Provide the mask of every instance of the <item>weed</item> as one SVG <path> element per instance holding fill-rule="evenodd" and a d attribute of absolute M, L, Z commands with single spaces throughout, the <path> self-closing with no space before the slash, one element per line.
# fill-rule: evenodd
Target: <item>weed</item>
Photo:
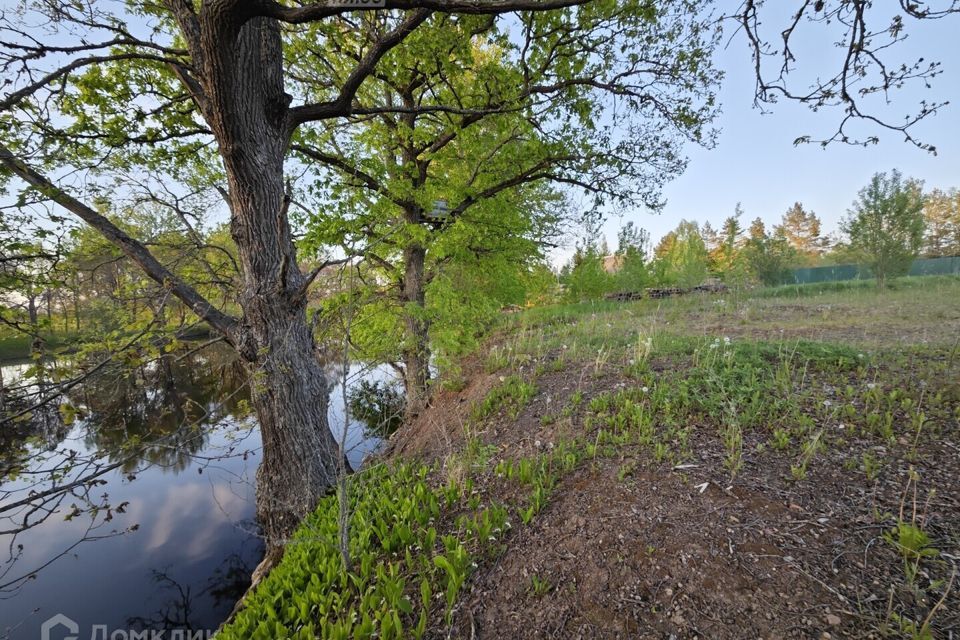
<path fill-rule="evenodd" d="M 911 467 L 904 491 L 896 524 L 883 534 L 883 538 L 897 550 L 903 559 L 903 566 L 905 578 L 908 585 L 914 585 L 922 560 L 938 556 L 940 551 L 933 547 L 928 533 L 924 530 L 925 520 L 925 514 L 919 513 L 917 498 L 917 486 L 919 479 L 918 474 Z M 905 511 L 907 498 L 912 495 L 912 507 L 908 517 Z"/>
<path fill-rule="evenodd" d="M 575 407 L 573 408 L 579 407 L 583 400 L 583 394 L 582 390 L 578 390 L 574 392 L 571 396 L 570 401 L 570 406 Z"/>
<path fill-rule="evenodd" d="M 790 447 L 790 433 L 788 429 L 777 428 L 773 431 L 771 445 L 776 450 L 783 451 Z"/>
<path fill-rule="evenodd" d="M 473 420 L 481 420 L 504 408 L 512 419 L 516 419 L 522 409 L 537 392 L 536 386 L 523 380 L 517 376 L 511 376 L 503 380 L 501 385 L 492 389 L 482 402 L 475 407 L 472 413 Z"/>
<path fill-rule="evenodd" d="M 539 598 L 545 595 L 551 591 L 553 587 L 548 581 L 540 578 L 536 575 L 532 575 L 531 578 L 531 586 L 530 590 L 532 595 Z"/>
<path fill-rule="evenodd" d="M 610 351 L 605 349 L 603 346 L 598 350 L 594 365 L 594 376 L 600 376 L 610 357 Z"/>
<path fill-rule="evenodd" d="M 669 447 L 666 443 L 662 442 L 657 442 L 654 446 L 653 452 L 654 458 L 658 463 L 662 462 L 667 459 L 670 455 L 670 451 Z"/>
<path fill-rule="evenodd" d="M 510 364 L 510 348 L 493 346 L 487 354 L 487 359 L 484 364 L 484 368 L 487 373 L 495 373 L 506 367 Z"/>
<path fill-rule="evenodd" d="M 865 474 L 867 481 L 872 482 L 878 477 L 882 467 L 882 463 L 878 460 L 869 452 L 864 452 L 862 459 L 862 468 Z"/>
<path fill-rule="evenodd" d="M 822 445 L 821 438 L 822 434 L 822 430 L 816 432 L 812 438 L 801 445 L 801 455 L 797 464 L 791 466 L 791 475 L 793 479 L 797 481 L 805 479 L 809 465 L 816 454 L 820 449 Z"/>
<path fill-rule="evenodd" d="M 726 450 L 727 455 L 724 463 L 730 473 L 730 479 L 733 480 L 743 465 L 742 455 L 743 443 L 743 432 L 734 410 L 731 410 L 731 414 L 728 420 L 723 426 L 721 432 L 722 440 Z"/>

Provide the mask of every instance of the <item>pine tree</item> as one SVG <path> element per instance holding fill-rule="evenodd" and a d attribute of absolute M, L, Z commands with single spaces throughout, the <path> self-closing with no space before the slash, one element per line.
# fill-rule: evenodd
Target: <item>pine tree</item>
<path fill-rule="evenodd" d="M 821 221 L 814 212 L 805 210 L 801 203 L 797 202 L 785 212 L 779 225 L 775 228 L 776 232 L 784 236 L 792 247 L 808 262 L 812 262 L 823 253 L 824 245 L 824 240 L 821 234 Z"/>

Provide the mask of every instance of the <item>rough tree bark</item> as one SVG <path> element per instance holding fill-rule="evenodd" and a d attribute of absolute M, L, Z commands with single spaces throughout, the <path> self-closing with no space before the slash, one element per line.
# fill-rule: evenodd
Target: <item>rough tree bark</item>
<path fill-rule="evenodd" d="M 404 263 L 403 298 L 405 303 L 404 318 L 406 333 L 406 340 L 403 351 L 404 363 L 404 379 L 406 395 L 406 416 L 408 420 L 415 417 L 425 409 L 429 399 L 430 367 L 429 323 L 425 316 L 425 267 L 426 249 L 418 244 L 412 244 L 404 249 L 403 259 Z"/>
<path fill-rule="evenodd" d="M 231 234 L 237 245 L 243 276 L 240 304 L 245 314 L 237 345 L 252 375 L 252 400 L 261 428 L 264 455 L 258 473 L 257 495 L 258 515 L 270 545 L 281 545 L 300 521 L 335 482 L 338 472 L 337 444 L 328 426 L 328 387 L 306 316 L 306 278 L 299 269 L 288 218 L 283 166 L 289 134 L 286 114 L 291 97 L 284 92 L 280 27 L 275 20 L 254 17 L 237 30 L 232 24 L 235 15 L 216 16 L 216 8 L 205 3 L 200 22 L 202 100 L 198 102 L 218 143 L 226 172 L 231 216 Z"/>

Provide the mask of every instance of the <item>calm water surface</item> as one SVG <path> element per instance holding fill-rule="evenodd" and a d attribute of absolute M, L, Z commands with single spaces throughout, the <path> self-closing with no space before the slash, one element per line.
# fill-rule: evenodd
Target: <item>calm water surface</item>
<path fill-rule="evenodd" d="M 109 371 L 69 393 L 63 409 L 35 412 L 30 421 L 0 427 L 0 609 L 0 639 L 39 639 L 43 623 L 56 614 L 64 614 L 80 626 L 79 638 L 90 639 L 94 625 L 105 625 L 109 634 L 121 631 L 164 630 L 213 630 L 225 618 L 247 586 L 250 575 L 264 552 L 254 517 L 254 482 L 261 446 L 256 423 L 249 415 L 248 395 L 240 371 L 225 353 L 209 352 L 180 361 L 170 358 L 166 366 L 130 371 Z M 366 437 L 360 424 L 349 428 L 350 461 L 356 468 L 379 443 Z M 331 426 L 342 425 L 342 393 L 336 387 L 331 394 Z M 3 367 L 5 384 L 12 387 L 23 366 Z M 386 376 L 385 371 L 364 372 L 355 367 L 350 378 Z M 67 630 L 60 626 L 49 638 L 65 638 Z"/>

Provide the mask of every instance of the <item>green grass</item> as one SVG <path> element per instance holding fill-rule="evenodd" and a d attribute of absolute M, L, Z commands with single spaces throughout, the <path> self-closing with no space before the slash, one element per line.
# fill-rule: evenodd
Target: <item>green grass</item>
<path fill-rule="evenodd" d="M 877 292 L 876 280 L 872 279 L 853 280 L 778 286 L 760 289 L 751 293 L 751 297 L 760 298 L 798 298 L 822 295 L 841 292 Z M 886 291 L 903 291 L 924 288 L 954 287 L 960 284 L 960 276 L 952 275 L 932 275 L 930 276 L 910 276 L 892 279 L 887 282 Z"/>

